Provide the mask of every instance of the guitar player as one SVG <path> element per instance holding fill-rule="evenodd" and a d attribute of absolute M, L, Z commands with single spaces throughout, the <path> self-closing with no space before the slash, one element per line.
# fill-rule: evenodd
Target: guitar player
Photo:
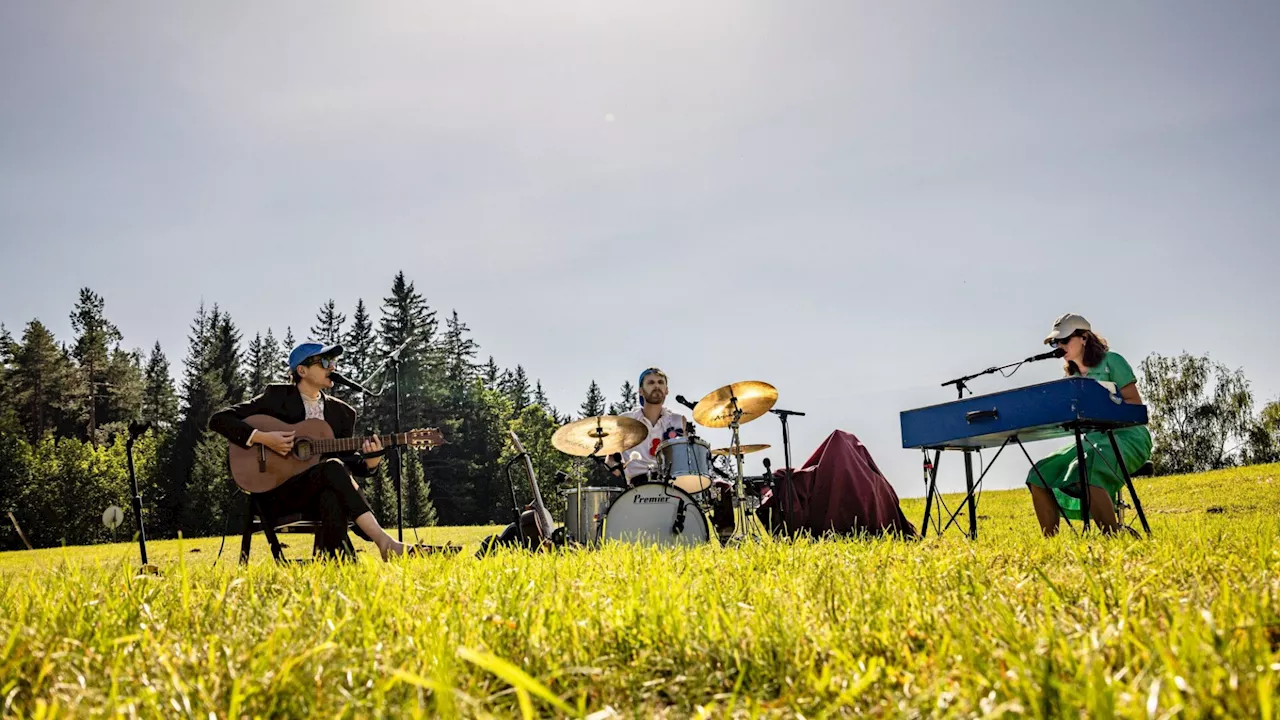
<path fill-rule="evenodd" d="M 353 520 L 360 531 L 377 546 L 384 560 L 413 551 L 413 547 L 395 540 L 380 526 L 353 477 L 371 476 L 381 460 L 380 456 L 366 458 L 362 455 L 381 451 L 381 444 L 374 439 L 363 444 L 361 457 L 330 457 L 256 497 L 265 521 L 298 512 L 320 518 L 321 524 L 316 551 L 325 556 L 351 558 L 346 536 L 348 521 Z M 294 384 L 272 384 L 252 400 L 218 411 L 210 419 L 209 428 L 245 449 L 259 444 L 283 456 L 292 451 L 294 432 L 267 432 L 254 429 L 243 419 L 256 415 L 267 415 L 287 423 L 296 423 L 311 419 L 321 419 L 329 424 L 337 438 L 352 437 L 357 413 L 351 406 L 323 392 L 333 386 L 332 373 L 342 352 L 342 346 L 305 342 L 291 350 L 288 364 Z"/>

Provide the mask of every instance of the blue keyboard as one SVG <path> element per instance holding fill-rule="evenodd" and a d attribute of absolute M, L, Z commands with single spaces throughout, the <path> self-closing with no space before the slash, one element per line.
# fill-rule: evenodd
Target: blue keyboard
<path fill-rule="evenodd" d="M 1102 431 L 1147 424 L 1148 416 L 1146 405 L 1125 404 L 1095 380 L 1077 377 L 1064 379 L 902 412 L 900 416 L 903 448 L 973 450 L 1001 446 L 1014 435 L 1024 442 L 1073 436 L 1075 426 L 1091 431 Z"/>

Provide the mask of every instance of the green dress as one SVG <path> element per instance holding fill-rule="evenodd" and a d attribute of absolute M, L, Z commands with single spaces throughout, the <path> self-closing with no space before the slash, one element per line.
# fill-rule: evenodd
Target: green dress
<path fill-rule="evenodd" d="M 1035 464 L 1035 468 L 1028 475 L 1027 484 L 1051 488 L 1065 517 L 1076 519 L 1082 518 L 1080 499 L 1064 493 L 1062 488 L 1069 488 L 1074 492 L 1079 492 L 1079 479 L 1076 446 L 1072 443 Z M 1114 501 L 1124 483 L 1114 452 L 1105 433 L 1092 432 L 1084 435 L 1084 452 L 1089 484 L 1105 489 Z M 1116 430 L 1114 434 L 1127 470 L 1132 474 L 1151 458 L 1152 438 L 1145 425 Z M 1136 381 L 1133 369 L 1119 353 L 1108 352 L 1100 363 L 1086 373 L 1086 377 L 1114 383 L 1118 390 Z"/>

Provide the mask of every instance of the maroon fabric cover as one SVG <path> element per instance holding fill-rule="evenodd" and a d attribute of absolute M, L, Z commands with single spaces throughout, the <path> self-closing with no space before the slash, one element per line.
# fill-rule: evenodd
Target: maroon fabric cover
<path fill-rule="evenodd" d="M 901 512 L 896 492 L 880 471 L 866 448 L 853 434 L 837 429 L 825 440 L 802 466 L 793 472 L 792 513 L 788 526 L 817 536 L 825 533 L 877 535 L 888 532 L 916 538 L 917 531 Z M 781 520 L 785 481 L 780 470 L 774 474 L 779 476 L 778 489 L 762 506 L 762 512 Z"/>

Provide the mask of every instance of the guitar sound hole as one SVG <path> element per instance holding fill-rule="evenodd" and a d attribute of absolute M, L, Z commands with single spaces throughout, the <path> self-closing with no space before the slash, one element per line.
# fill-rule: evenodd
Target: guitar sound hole
<path fill-rule="evenodd" d="M 296 442 L 293 448 L 293 452 L 296 457 L 302 460 L 307 460 L 311 458 L 312 454 L 312 447 L 310 441 L 306 440 L 301 440 Z"/>

